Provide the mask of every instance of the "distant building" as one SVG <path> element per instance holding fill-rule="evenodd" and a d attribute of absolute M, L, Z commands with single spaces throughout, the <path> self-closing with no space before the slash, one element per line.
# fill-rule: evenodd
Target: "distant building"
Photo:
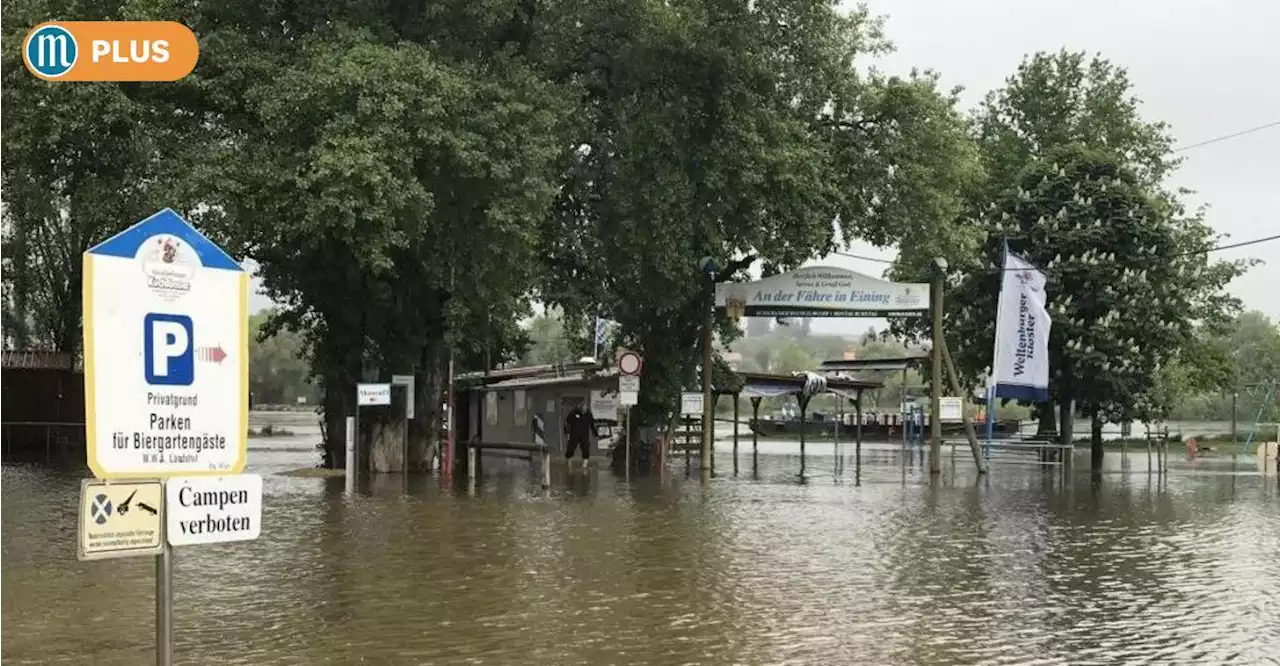
<path fill-rule="evenodd" d="M 857 354 L 856 349 L 848 349 L 843 352 L 843 356 L 842 360 L 849 361 L 857 360 Z"/>

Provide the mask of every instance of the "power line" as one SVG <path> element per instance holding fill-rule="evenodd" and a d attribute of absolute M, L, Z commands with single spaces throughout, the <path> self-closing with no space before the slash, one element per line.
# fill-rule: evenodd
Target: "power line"
<path fill-rule="evenodd" d="M 1174 254 L 1172 257 L 1211 253 L 1212 252 L 1249 246 L 1273 241 L 1280 240 L 1280 234 L 1263 237 L 1229 244 L 1218 245 L 1200 250 Z M 896 260 L 842 252 L 833 252 L 834 255 L 857 259 L 885 264 L 894 264 Z M 999 268 L 993 272 L 1000 272 L 1007 269 Z M 1162 257 L 1161 259 L 1167 259 L 1171 257 Z"/>
<path fill-rule="evenodd" d="M 1213 138 L 1173 149 L 1173 152 L 1180 152 L 1225 141 L 1268 129 L 1273 127 L 1280 126 L 1280 119 L 1233 133 Z"/>
<path fill-rule="evenodd" d="M 1201 251 L 1196 251 L 1178 254 L 1173 256 L 1181 256 L 1213 252 L 1258 244 L 1276 240 L 1280 240 L 1280 234 L 1229 244 L 1215 246 Z"/>

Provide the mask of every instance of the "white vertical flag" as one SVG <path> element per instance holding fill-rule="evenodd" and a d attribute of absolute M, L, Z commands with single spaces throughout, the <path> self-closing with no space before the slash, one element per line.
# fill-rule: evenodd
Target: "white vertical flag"
<path fill-rule="evenodd" d="M 998 301 L 993 370 L 996 397 L 1033 402 L 1046 402 L 1049 398 L 1049 365 L 1048 348 L 1051 320 L 1047 310 L 1046 277 L 1041 271 L 1025 259 L 1006 251 L 1001 290 Z"/>

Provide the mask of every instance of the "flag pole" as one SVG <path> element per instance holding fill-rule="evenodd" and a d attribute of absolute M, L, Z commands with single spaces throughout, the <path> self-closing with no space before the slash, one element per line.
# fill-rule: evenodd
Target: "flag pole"
<path fill-rule="evenodd" d="M 593 344 L 593 352 L 592 356 L 593 360 L 598 360 L 600 351 L 600 341 L 599 337 L 600 327 L 600 317 L 598 313 L 595 316 L 593 324 L 593 328 L 591 332 Z"/>
<path fill-rule="evenodd" d="M 997 324 L 995 328 L 995 335 L 992 364 L 987 386 L 986 443 L 983 453 L 985 457 L 989 457 L 991 444 L 994 438 L 994 428 L 996 416 L 996 398 L 997 374 L 999 366 L 1000 347 L 999 334 L 999 320 L 1002 302 L 1004 297 L 1004 273 L 1007 269 L 1009 249 L 1008 249 L 1007 237 L 1002 240 L 1002 259 L 1000 265 L 1000 278 L 998 282 L 997 315 Z"/>

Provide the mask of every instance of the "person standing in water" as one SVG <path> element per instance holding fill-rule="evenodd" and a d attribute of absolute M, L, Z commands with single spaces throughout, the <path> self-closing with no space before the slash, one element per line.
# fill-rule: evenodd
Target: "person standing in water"
<path fill-rule="evenodd" d="M 581 404 L 576 404 L 566 416 L 564 427 L 568 442 L 565 451 L 566 460 L 571 461 L 576 450 L 580 447 L 582 454 L 584 467 L 590 456 L 590 448 L 591 436 L 595 430 L 595 424 L 593 414 L 588 410 L 584 410 Z"/>

